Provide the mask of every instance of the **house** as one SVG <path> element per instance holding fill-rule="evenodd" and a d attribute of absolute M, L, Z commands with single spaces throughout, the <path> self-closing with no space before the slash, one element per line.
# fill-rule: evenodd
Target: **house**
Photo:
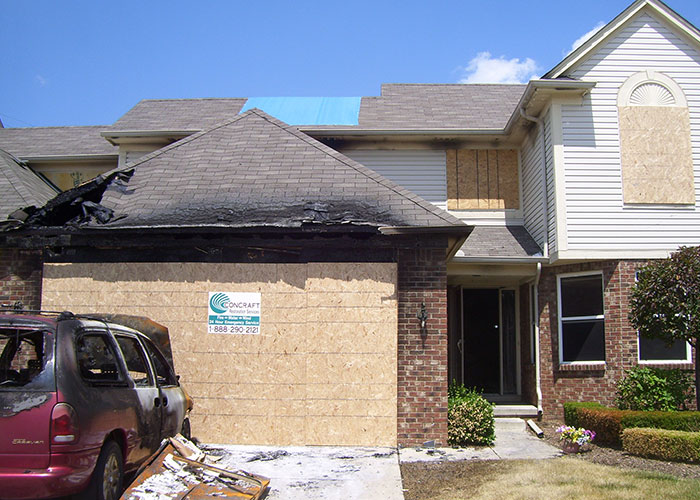
<path fill-rule="evenodd" d="M 31 167 L 64 190 L 76 178 L 77 186 L 5 226 L 0 272 L 2 301 L 22 300 L 31 307 L 85 311 L 112 309 L 151 316 L 171 328 L 176 365 L 197 403 L 192 426 L 207 440 L 268 444 L 415 444 L 430 440 L 446 442 L 447 383 L 451 379 L 482 388 L 500 412 L 526 415 L 561 414 L 563 402 L 576 399 L 613 403 L 616 384 L 625 370 L 638 364 L 691 368 L 694 354 L 684 342 L 668 346 L 638 336 L 627 320 L 629 292 L 639 265 L 664 257 L 681 245 L 700 245 L 700 31 L 659 0 L 638 0 L 542 77 L 523 85 L 478 85 L 388 84 L 375 97 L 143 100 L 111 126 L 44 129 L 0 129 L 0 147 Z M 252 305 L 252 312 L 233 326 L 260 333 L 217 333 L 211 307 L 217 296 Z"/>

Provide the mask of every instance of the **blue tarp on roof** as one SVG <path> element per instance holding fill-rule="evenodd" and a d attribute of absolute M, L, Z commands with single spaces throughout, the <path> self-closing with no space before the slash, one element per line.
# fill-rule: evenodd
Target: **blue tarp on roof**
<path fill-rule="evenodd" d="M 361 97 L 254 97 L 247 100 L 240 113 L 256 108 L 290 125 L 358 125 Z"/>

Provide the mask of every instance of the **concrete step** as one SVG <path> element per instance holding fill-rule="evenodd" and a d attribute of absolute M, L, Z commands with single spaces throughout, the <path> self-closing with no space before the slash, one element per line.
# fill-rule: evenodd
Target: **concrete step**
<path fill-rule="evenodd" d="M 538 415 L 537 407 L 533 405 L 519 404 L 496 404 L 494 410 L 494 416 L 497 418 L 536 418 Z"/>

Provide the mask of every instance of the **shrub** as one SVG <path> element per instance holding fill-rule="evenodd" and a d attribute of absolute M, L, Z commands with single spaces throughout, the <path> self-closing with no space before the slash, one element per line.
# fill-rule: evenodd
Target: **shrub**
<path fill-rule="evenodd" d="M 581 426 L 579 422 L 577 413 L 578 409 L 583 408 L 606 408 L 605 406 L 597 402 L 567 402 L 563 404 L 564 410 L 564 418 L 566 425 L 574 427 L 579 427 Z"/>
<path fill-rule="evenodd" d="M 675 461 L 700 462 L 700 432 L 689 432 L 673 430 L 644 428 L 629 428 L 623 430 L 622 439 L 623 449 L 632 454 L 644 457 Z"/>
<path fill-rule="evenodd" d="M 467 389 L 461 384 L 454 382 L 450 386 L 448 392 L 448 444 L 455 446 L 462 446 L 471 444 L 486 445 L 491 444 L 495 438 L 495 428 L 493 412 L 493 405 L 474 389 Z"/>
<path fill-rule="evenodd" d="M 700 431 L 700 412 L 695 411 L 671 412 L 656 411 L 646 412 L 639 412 L 635 411 L 630 413 L 622 418 L 622 425 L 623 429 L 639 427 L 696 432 Z"/>
<path fill-rule="evenodd" d="M 658 410 L 671 411 L 686 408 L 686 403 L 690 396 L 691 382 L 687 374 L 679 370 L 669 370 L 639 366 L 626 371 L 624 377 L 617 384 L 617 405 L 620 409 L 643 410 Z"/>
<path fill-rule="evenodd" d="M 617 445 L 621 444 L 621 436 L 624 429 L 641 427 L 685 431 L 700 431 L 700 412 L 655 411 L 651 412 L 645 411 L 622 410 L 610 408 L 578 408 L 576 412 L 578 420 L 580 426 L 593 430 L 597 433 L 596 442 L 602 444 Z"/>
<path fill-rule="evenodd" d="M 587 429 L 593 429 L 596 433 L 596 444 L 620 445 L 620 435 L 622 431 L 622 418 L 628 411 L 605 408 L 578 408 L 577 414 L 579 425 Z"/>

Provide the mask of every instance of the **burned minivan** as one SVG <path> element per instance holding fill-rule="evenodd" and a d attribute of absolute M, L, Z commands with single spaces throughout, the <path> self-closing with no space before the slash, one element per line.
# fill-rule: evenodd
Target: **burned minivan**
<path fill-rule="evenodd" d="M 167 329 L 144 318 L 116 315 L 30 314 L 0 312 L 0 497 L 7 499 L 35 499 L 77 494 L 80 498 L 116 500 L 120 496 L 124 474 L 136 469 L 157 450 L 162 439 L 182 432 L 189 434 L 188 414 L 192 407 L 192 401 L 180 385 L 173 369 Z"/>

